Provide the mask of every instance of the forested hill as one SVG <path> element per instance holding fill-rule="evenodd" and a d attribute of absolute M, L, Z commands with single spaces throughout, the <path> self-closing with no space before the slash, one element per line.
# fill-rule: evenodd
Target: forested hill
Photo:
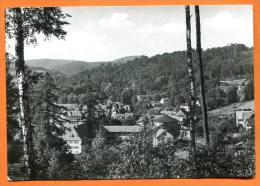
<path fill-rule="evenodd" d="M 35 68 L 43 68 L 51 71 L 55 71 L 61 73 L 62 73 L 66 76 L 69 77 L 78 73 L 85 70 L 89 70 L 94 68 L 100 66 L 100 64 L 109 63 L 124 63 L 128 61 L 132 60 L 139 57 L 140 56 L 129 56 L 125 57 L 117 59 L 111 61 L 103 62 L 89 62 L 73 60 L 59 59 L 41 59 L 27 60 L 26 63 L 29 66 Z"/>
<path fill-rule="evenodd" d="M 126 95 L 130 97 L 136 94 L 149 94 L 166 92 L 173 102 L 181 99 L 180 96 L 184 98 L 188 97 L 188 93 L 187 70 L 186 51 L 177 51 L 172 53 L 166 53 L 150 57 L 142 56 L 126 63 L 104 64 L 90 70 L 89 69 L 81 72 L 69 78 L 65 81 L 61 79 L 55 81 L 61 88 L 63 95 L 73 97 L 74 95 L 73 101 L 78 102 L 77 98 L 86 92 L 84 86 L 89 74 L 91 75 L 91 79 L 99 85 L 101 91 L 115 100 L 122 99 L 122 96 Z M 234 44 L 227 46 L 208 49 L 203 52 L 204 73 L 206 81 L 206 85 L 207 93 L 216 88 L 216 83 L 218 80 L 229 79 L 246 78 L 251 79 L 253 76 L 253 49 L 241 44 Z M 198 61 L 197 56 L 195 51 L 193 51 L 193 58 L 196 81 L 199 82 Z"/>
<path fill-rule="evenodd" d="M 83 61 L 70 60 L 56 59 L 36 59 L 34 60 L 27 60 L 26 63 L 28 66 L 33 67 L 40 67 L 49 70 L 55 70 L 55 71 L 64 73 L 64 75 L 70 76 L 75 74 L 82 70 L 93 68 L 99 65 L 99 63 L 91 64 L 92 63 L 87 63 Z"/>

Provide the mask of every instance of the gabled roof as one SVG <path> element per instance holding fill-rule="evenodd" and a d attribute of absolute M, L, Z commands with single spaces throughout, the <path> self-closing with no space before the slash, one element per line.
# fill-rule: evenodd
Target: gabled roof
<path fill-rule="evenodd" d="M 249 126 L 253 126 L 254 124 L 254 114 L 248 119 L 247 120 L 249 124 Z"/>
<path fill-rule="evenodd" d="M 66 107 L 68 109 L 73 108 L 77 108 L 80 106 L 77 104 L 55 104 L 58 106 L 62 107 Z"/>
<path fill-rule="evenodd" d="M 223 80 L 218 82 L 221 84 L 228 85 L 241 86 L 242 84 L 247 82 L 247 79 L 236 79 L 234 80 Z"/>
<path fill-rule="evenodd" d="M 154 122 L 159 123 L 178 123 L 178 120 L 175 119 L 166 115 L 162 115 L 154 119 Z"/>
<path fill-rule="evenodd" d="M 114 133 L 119 132 L 123 132 L 132 133 L 130 132 L 135 133 L 140 132 L 142 129 L 140 126 L 104 126 L 104 129 L 108 131 L 109 132 Z"/>
<path fill-rule="evenodd" d="M 210 116 L 215 116 L 228 115 L 233 114 L 237 111 L 246 110 L 254 110 L 254 100 L 250 100 L 252 101 L 243 102 L 239 102 L 231 104 L 227 106 L 223 107 L 213 110 L 209 111 L 208 114 Z"/>
<path fill-rule="evenodd" d="M 157 138 L 164 134 L 166 138 L 171 138 L 174 136 L 165 130 L 166 129 L 161 128 L 156 132 L 155 137 Z"/>
<path fill-rule="evenodd" d="M 244 122 L 245 122 L 251 118 L 254 118 L 254 112 L 244 112 L 243 115 Z"/>
<path fill-rule="evenodd" d="M 176 114 L 177 116 L 184 117 L 186 116 L 184 112 L 182 111 L 184 110 L 179 110 Z"/>
<path fill-rule="evenodd" d="M 69 111 L 67 112 L 68 116 L 74 117 L 73 116 L 79 117 L 83 116 L 82 115 L 80 111 Z"/>
<path fill-rule="evenodd" d="M 175 137 L 179 136 L 181 128 L 181 124 L 180 126 L 178 122 L 174 123 L 164 123 L 161 127 L 164 129 L 173 136 Z"/>
<path fill-rule="evenodd" d="M 178 137 L 180 133 L 181 127 L 179 124 L 175 123 L 164 123 L 163 125 L 155 129 L 155 137 L 158 137 L 162 135 L 166 135 L 166 137 L 173 137 L 177 138 Z"/>

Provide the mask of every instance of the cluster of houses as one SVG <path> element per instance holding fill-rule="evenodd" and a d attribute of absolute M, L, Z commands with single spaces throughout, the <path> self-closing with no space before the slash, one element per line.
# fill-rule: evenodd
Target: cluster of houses
<path fill-rule="evenodd" d="M 210 117 L 218 119 L 227 118 L 235 118 L 236 126 L 238 127 L 242 127 L 247 130 L 253 128 L 254 126 L 254 100 L 251 101 L 234 103 L 225 107 L 219 108 L 208 112 L 209 117 Z"/>
<path fill-rule="evenodd" d="M 244 101 L 245 99 L 245 92 L 244 94 L 245 89 L 249 82 L 247 79 L 236 79 L 234 80 L 223 80 L 218 82 L 218 88 L 222 90 L 222 91 L 226 93 L 230 91 L 231 89 L 235 87 L 237 90 L 237 95 L 239 99 L 239 101 Z"/>
<path fill-rule="evenodd" d="M 145 102 L 151 106 L 151 107 L 168 106 L 170 105 L 170 99 L 163 93 L 164 94 L 160 94 L 146 95 L 138 95 L 136 96 L 137 100 L 137 102 Z M 159 96 L 159 101 L 158 99 Z"/>
<path fill-rule="evenodd" d="M 65 129 L 65 131 L 62 137 L 67 143 L 70 148 L 70 152 L 74 154 L 80 154 L 82 151 L 82 147 L 83 143 L 82 139 L 77 132 L 75 128 L 86 123 L 87 114 L 88 114 L 87 110 L 87 106 L 82 106 L 75 104 L 56 104 L 61 108 L 60 115 L 61 121 Z M 125 105 L 119 102 L 114 102 L 114 103 L 109 101 L 107 104 L 97 104 L 95 110 L 95 116 L 102 114 L 107 117 L 114 119 L 121 120 L 121 121 L 129 119 L 133 119 L 133 113 L 131 113 L 129 105 Z M 109 126 L 104 126 L 103 129 L 105 131 L 109 131 L 110 133 L 123 138 L 124 135 L 137 131 L 139 132 L 141 128 L 138 126 L 134 130 L 127 128 L 129 126 L 118 126 L 119 131 L 115 130 Z M 109 139 L 109 134 L 108 137 Z"/>
<path fill-rule="evenodd" d="M 134 121 L 134 125 L 130 125 L 106 126 L 102 126 L 102 130 L 107 142 L 112 143 L 116 141 L 126 141 L 131 134 L 143 132 L 146 127 L 152 130 L 152 145 L 155 147 L 159 145 L 160 143 L 175 139 L 181 139 L 190 140 L 190 133 L 188 127 L 183 125 L 184 121 L 185 115 L 181 110 L 178 111 L 168 108 L 161 110 L 157 113 L 149 112 L 147 114 L 143 115 L 136 121 L 133 120 L 133 113 L 129 112 L 131 107 L 118 102 L 110 103 L 105 106 L 98 106 L 104 109 L 104 113 L 108 116 L 113 119 L 124 120 L 130 120 Z M 60 104 L 61 108 L 61 116 L 63 120 L 66 129 L 63 138 L 67 143 L 70 147 L 70 152 L 74 154 L 80 154 L 82 151 L 82 147 L 83 143 L 81 137 L 76 133 L 75 127 L 85 124 L 84 113 L 84 109 L 75 104 Z M 110 108 L 108 112 L 108 107 Z"/>
<path fill-rule="evenodd" d="M 182 104 L 178 109 L 165 105 L 164 107 L 156 106 L 151 108 L 145 113 L 140 116 L 137 120 L 134 120 L 134 116 L 130 109 L 129 105 L 125 105 L 119 102 L 114 102 L 108 101 L 105 105 L 100 104 L 96 106 L 104 113 L 107 118 L 115 119 L 121 121 L 130 120 L 132 125 L 116 125 L 102 126 L 102 131 L 108 143 L 123 142 L 127 141 L 131 135 L 140 133 L 147 130 L 151 131 L 152 146 L 155 147 L 164 142 L 179 139 L 184 140 L 188 142 L 191 139 L 189 127 L 186 121 L 187 115 L 189 111 L 189 104 Z M 67 128 L 63 138 L 71 148 L 71 153 L 78 154 L 82 152 L 82 147 L 83 143 L 81 137 L 79 136 L 74 128 L 85 123 L 84 115 L 86 108 L 73 104 L 60 104 L 63 108 L 61 114 L 64 120 L 64 123 Z M 254 120 L 254 101 L 245 103 L 239 102 L 233 109 L 227 108 L 220 108 L 209 112 L 210 117 L 214 115 L 219 118 L 228 116 L 229 115 L 235 116 L 236 120 L 236 125 L 248 129 L 252 127 Z M 139 101 L 148 99 L 147 97 L 143 96 L 137 98 Z M 164 98 L 159 102 L 167 103 L 168 99 Z M 197 106 L 200 106 L 199 101 L 197 101 Z"/>
<path fill-rule="evenodd" d="M 132 120 L 133 118 L 133 113 L 132 113 L 129 105 L 124 105 L 123 103 L 119 102 L 110 103 L 112 102 L 110 100 L 107 105 L 108 105 L 108 108 L 111 108 L 111 113 L 110 115 L 106 115 L 114 119 L 120 120 L 121 121 L 128 120 Z"/>
<path fill-rule="evenodd" d="M 218 87 L 224 91 L 225 92 L 227 92 L 230 87 L 237 87 L 235 88 L 242 89 L 244 87 L 248 84 L 248 80 L 246 79 L 236 79 L 234 80 L 222 80 L 218 82 Z"/>

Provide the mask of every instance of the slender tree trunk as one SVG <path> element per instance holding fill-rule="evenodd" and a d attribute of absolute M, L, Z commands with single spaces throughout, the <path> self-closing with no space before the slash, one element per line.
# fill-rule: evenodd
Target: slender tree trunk
<path fill-rule="evenodd" d="M 88 97 L 87 104 L 88 114 L 87 118 L 88 132 L 88 139 L 89 137 L 88 141 L 89 145 L 91 145 L 92 137 L 92 129 L 93 131 L 92 126 L 92 110 L 91 110 L 92 108 L 90 94 Z"/>
<path fill-rule="evenodd" d="M 87 84 L 88 82 L 87 93 L 87 110 L 88 108 L 87 112 L 88 114 L 87 118 L 88 130 L 88 139 L 89 137 L 88 142 L 90 146 L 91 144 L 93 135 L 92 135 L 93 130 L 92 126 L 93 116 L 93 109 L 92 111 L 93 107 L 92 102 L 91 98 L 92 100 L 91 84 L 91 78 L 89 74 L 88 75 L 88 80 Z"/>
<path fill-rule="evenodd" d="M 199 60 L 200 74 L 200 83 L 201 83 L 200 87 L 201 97 L 201 102 L 203 118 L 203 126 L 204 138 L 206 145 L 206 149 L 208 150 L 210 144 L 208 124 L 208 119 L 206 102 L 205 95 L 204 79 L 203 70 L 202 56 L 201 47 L 201 37 L 200 18 L 200 12 L 199 7 L 197 4 L 195 7 L 196 26 L 196 30 L 197 48 L 197 52 Z"/>
<path fill-rule="evenodd" d="M 186 33 L 187 51 L 187 60 L 188 70 L 188 74 L 190 85 L 190 124 L 191 142 L 191 149 L 193 154 L 194 160 L 196 156 L 196 151 L 195 132 L 195 111 L 196 107 L 195 90 L 195 81 L 192 62 L 192 57 L 191 38 L 191 34 L 190 15 L 190 8 L 189 6 L 185 6 L 186 18 Z"/>
<path fill-rule="evenodd" d="M 20 113 L 19 122 L 20 128 L 21 126 L 23 144 L 24 162 L 26 170 L 25 175 L 25 179 L 30 179 L 31 177 L 31 161 L 29 151 L 30 153 L 29 147 L 30 145 L 28 129 L 29 129 L 28 122 L 26 122 L 25 110 L 24 93 L 24 79 L 25 73 L 24 48 L 24 40 L 23 23 L 22 12 L 21 8 L 15 8 L 15 22 L 16 26 L 15 31 L 15 38 L 16 42 L 15 49 L 16 59 L 15 64 L 16 68 L 16 72 L 18 91 Z"/>
<path fill-rule="evenodd" d="M 35 180 L 37 177 L 36 169 L 35 164 L 35 160 L 33 144 L 33 136 L 32 138 L 33 129 L 31 123 L 32 119 L 31 121 L 30 112 L 31 110 L 30 106 L 30 102 L 28 101 L 26 101 L 26 107 L 25 122 L 27 125 L 27 142 L 29 159 L 28 159 L 30 171 L 29 178 L 31 180 Z M 27 94 L 25 98 L 27 100 L 29 100 L 29 98 Z"/>

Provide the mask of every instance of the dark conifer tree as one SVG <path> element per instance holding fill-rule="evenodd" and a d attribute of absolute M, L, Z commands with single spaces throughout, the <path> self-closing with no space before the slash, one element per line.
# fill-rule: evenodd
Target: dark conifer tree
<path fill-rule="evenodd" d="M 51 77 L 48 73 L 44 73 L 43 77 L 37 85 L 32 88 L 31 93 L 31 98 L 30 102 L 33 107 L 31 113 L 33 117 L 32 122 L 34 126 L 34 135 L 33 139 L 34 153 L 35 165 L 36 179 L 48 179 L 63 178 L 63 174 L 69 171 L 69 167 L 71 167 L 73 163 L 74 159 L 73 155 L 69 153 L 69 148 L 66 142 L 62 138 L 63 133 L 64 135 L 64 130 L 69 130 L 63 125 L 63 121 L 59 114 L 60 108 L 56 103 L 58 99 L 54 92 L 58 91 Z"/>

